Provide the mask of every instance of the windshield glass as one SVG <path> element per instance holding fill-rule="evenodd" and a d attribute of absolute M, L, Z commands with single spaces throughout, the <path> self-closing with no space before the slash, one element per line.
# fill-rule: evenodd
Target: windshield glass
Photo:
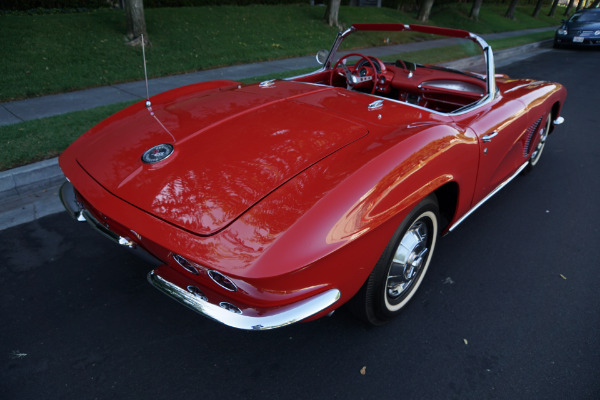
<path fill-rule="evenodd" d="M 303 81 L 328 85 L 416 106 L 441 113 L 451 113 L 466 112 L 491 100 L 496 90 L 493 57 L 490 46 L 482 38 L 463 30 L 393 23 L 358 23 L 338 35 L 323 69 L 297 79 Z M 415 41 L 420 42 L 418 46 L 413 45 Z"/>
<path fill-rule="evenodd" d="M 348 53 L 364 53 L 368 56 L 374 56 L 387 64 L 404 64 L 410 70 L 413 65 L 420 66 L 428 66 L 447 67 L 460 70 L 467 73 L 474 72 L 485 75 L 486 69 L 486 62 L 481 48 L 473 40 L 458 38 L 450 38 L 437 35 L 415 32 L 363 31 L 357 31 L 346 37 L 338 49 L 335 61 L 341 56 Z M 420 42 L 427 41 L 426 48 L 421 50 L 413 50 L 414 46 L 409 43 L 416 41 Z M 461 60 L 460 64 L 452 61 Z M 355 59 L 351 59 L 346 62 L 350 63 Z"/>
<path fill-rule="evenodd" d="M 581 13 L 573 15 L 569 21 L 570 22 L 600 22 L 600 12 L 583 12 L 585 13 Z"/>

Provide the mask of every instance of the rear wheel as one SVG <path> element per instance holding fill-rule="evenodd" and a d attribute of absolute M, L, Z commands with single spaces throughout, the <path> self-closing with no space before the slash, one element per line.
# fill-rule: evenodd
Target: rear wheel
<path fill-rule="evenodd" d="M 543 126 L 540 129 L 538 134 L 539 136 L 539 140 L 535 148 L 532 152 L 526 169 L 529 171 L 535 167 L 539 161 L 541 157 L 543 151 L 550 131 L 551 125 L 551 112 L 547 116 Z"/>
<path fill-rule="evenodd" d="M 397 315 L 411 299 L 420 285 L 428 269 L 435 247 L 438 235 L 439 217 L 438 205 L 435 196 L 429 196 L 419 203 L 408 215 L 396 231 L 364 285 L 350 303 L 350 307 L 357 316 L 370 324 L 379 325 Z"/>

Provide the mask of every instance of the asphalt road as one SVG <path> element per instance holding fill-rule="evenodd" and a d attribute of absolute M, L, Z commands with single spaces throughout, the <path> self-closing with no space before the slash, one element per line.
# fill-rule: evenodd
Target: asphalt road
<path fill-rule="evenodd" d="M 567 121 L 551 136 L 540 163 L 532 173 L 519 177 L 439 243 L 434 262 L 417 296 L 401 316 L 383 327 L 366 328 L 341 309 L 333 317 L 269 332 L 242 332 L 225 327 L 198 316 L 157 291 L 146 282 L 147 265 L 62 213 L 0 232 L 0 399 L 63 399 L 289 398 L 512 399 L 599 399 L 600 395 L 600 241 L 599 226 L 600 117 L 598 107 L 600 51 L 561 50 L 548 52 L 499 70 L 515 76 L 559 81 L 570 90 L 563 115 Z"/>

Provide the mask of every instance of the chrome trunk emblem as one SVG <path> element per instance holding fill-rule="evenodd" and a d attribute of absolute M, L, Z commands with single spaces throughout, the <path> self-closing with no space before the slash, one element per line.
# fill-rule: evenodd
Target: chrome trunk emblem
<path fill-rule="evenodd" d="M 147 150 L 142 156 L 142 161 L 145 163 L 152 164 L 163 160 L 170 156 L 173 152 L 174 148 L 171 144 L 159 144 Z"/>

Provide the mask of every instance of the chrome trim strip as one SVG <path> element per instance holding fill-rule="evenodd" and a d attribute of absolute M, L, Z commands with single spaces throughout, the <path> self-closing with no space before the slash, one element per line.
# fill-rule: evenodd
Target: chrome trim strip
<path fill-rule="evenodd" d="M 342 296 L 338 289 L 331 289 L 307 299 L 275 309 L 271 313 L 260 316 L 249 316 L 232 312 L 219 306 L 208 302 L 160 276 L 155 269 L 148 274 L 148 281 L 159 290 L 200 314 L 231 327 L 246 330 L 267 330 L 282 327 L 300 321 L 318 313 L 335 303 Z"/>
<path fill-rule="evenodd" d="M 158 259 L 146 250 L 136 244 L 133 240 L 120 236 L 104 226 L 91 215 L 76 199 L 73 185 L 67 180 L 61 187 L 59 191 L 59 196 L 66 210 L 76 221 L 89 223 L 92 228 L 108 239 L 126 248 L 142 259 L 153 267 L 155 267 L 164 263 Z"/>
<path fill-rule="evenodd" d="M 85 218 L 86 222 L 87 222 L 97 231 L 105 237 L 114 242 L 118 244 L 132 249 L 136 247 L 134 242 L 119 235 L 113 232 L 108 228 L 103 225 L 94 217 L 92 215 L 89 211 L 84 209 L 80 212 Z"/>
<path fill-rule="evenodd" d="M 490 193 L 483 199 L 472 208 L 464 215 L 449 228 L 448 232 L 452 231 L 462 222 L 469 216 L 484 203 L 488 200 L 499 191 L 503 188 L 517 176 L 529 163 L 529 160 L 519 167 L 519 169 L 515 173 L 503 182 Z"/>
<path fill-rule="evenodd" d="M 80 222 L 88 222 L 94 230 L 98 231 L 101 235 L 118 244 L 132 249 L 136 247 L 135 243 L 129 239 L 123 237 L 113 232 L 99 221 L 87 210 L 82 207 L 76 200 L 73 187 L 71 183 L 65 182 L 61 187 L 59 194 L 64 207 L 65 207 L 71 216 Z"/>
<path fill-rule="evenodd" d="M 328 56 L 323 65 L 323 69 L 331 69 L 334 59 L 338 49 L 344 38 L 356 30 L 357 29 L 352 26 L 343 32 L 338 32 L 338 33 L 331 48 Z"/>
<path fill-rule="evenodd" d="M 296 79 L 312 75 L 322 72 L 326 69 L 322 67 L 315 70 L 314 71 L 305 73 L 306 74 L 297 75 L 289 77 L 282 78 L 281 80 L 288 81 L 293 81 Z M 301 83 L 312 84 L 314 83 L 306 82 L 298 82 Z M 328 86 L 330 85 L 325 85 Z"/>

